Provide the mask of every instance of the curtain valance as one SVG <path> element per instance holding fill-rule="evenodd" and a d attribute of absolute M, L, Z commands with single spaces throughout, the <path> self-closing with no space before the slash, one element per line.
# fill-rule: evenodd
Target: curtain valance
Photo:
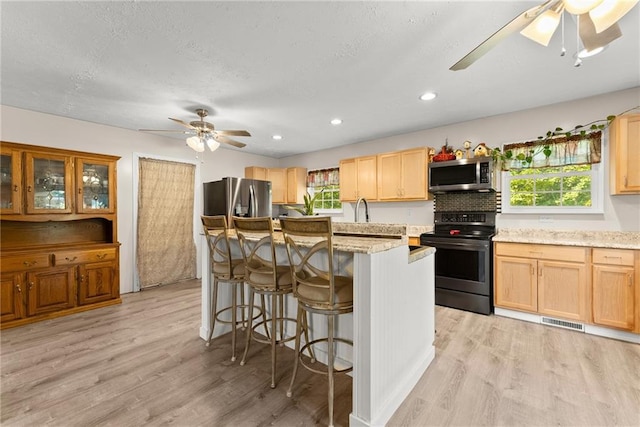
<path fill-rule="evenodd" d="M 601 159 L 601 130 L 584 135 L 560 136 L 550 140 L 508 144 L 503 147 L 504 153 L 511 151 L 512 155 L 509 159 L 505 160 L 502 166 L 502 170 L 548 167 L 599 163 Z M 516 159 L 520 154 L 522 158 L 531 158 L 531 162 Z"/>
<path fill-rule="evenodd" d="M 339 168 L 328 168 L 330 169 L 325 169 L 309 171 L 307 175 L 307 187 L 322 187 L 330 185 L 339 185 Z"/>

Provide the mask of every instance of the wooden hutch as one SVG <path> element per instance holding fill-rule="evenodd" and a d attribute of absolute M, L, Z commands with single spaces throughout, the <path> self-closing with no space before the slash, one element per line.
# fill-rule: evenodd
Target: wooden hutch
<path fill-rule="evenodd" d="M 117 237 L 116 180 L 116 163 L 120 157 L 7 142 L 1 142 L 0 240 L 1 305 L 0 328 L 6 328 L 114 304 L 120 303 L 119 280 L 119 245 Z"/>

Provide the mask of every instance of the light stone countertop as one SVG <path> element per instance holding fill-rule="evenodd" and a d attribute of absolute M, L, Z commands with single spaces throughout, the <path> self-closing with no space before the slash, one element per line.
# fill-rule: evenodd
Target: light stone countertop
<path fill-rule="evenodd" d="M 552 230 L 530 229 L 499 229 L 497 233 L 493 238 L 493 242 L 504 242 L 561 245 L 573 246 L 594 247 L 626 249 L 640 249 L 640 232 L 593 231 L 572 231 Z"/>
<path fill-rule="evenodd" d="M 334 234 L 346 233 L 354 235 L 360 234 L 365 235 L 398 236 L 418 237 L 423 233 L 434 230 L 432 225 L 413 225 L 405 224 L 383 223 L 350 222 L 332 221 L 332 227 Z M 274 229 L 279 229 L 279 220 L 273 220 L 274 225 Z"/>
<path fill-rule="evenodd" d="M 408 251 L 408 236 L 401 236 L 392 238 L 372 237 L 350 236 L 341 236 L 339 235 L 332 238 L 334 250 L 355 253 L 360 253 L 371 254 L 386 251 L 399 246 L 406 246 Z M 281 231 L 274 231 L 274 242 L 278 245 L 284 245 L 284 239 Z M 307 238 L 302 240 L 300 245 L 304 247 L 312 247 L 318 239 Z M 230 236 L 235 238 L 235 230 L 230 230 Z M 251 240 L 251 236 L 246 234 L 248 240 Z"/>

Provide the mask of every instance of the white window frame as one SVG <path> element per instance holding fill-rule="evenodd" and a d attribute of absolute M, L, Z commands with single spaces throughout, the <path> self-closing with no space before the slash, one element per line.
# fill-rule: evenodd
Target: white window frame
<path fill-rule="evenodd" d="M 604 148 L 601 163 L 595 163 L 591 165 L 591 196 L 592 206 L 587 207 L 571 206 L 511 206 L 510 203 L 511 194 L 510 189 L 510 183 L 512 179 L 522 179 L 518 176 L 512 177 L 509 171 L 503 171 L 501 176 L 502 182 L 502 213 L 513 214 L 600 214 L 604 213 L 603 201 L 604 195 L 604 179 L 605 177 L 603 164 L 605 160 Z"/>
<path fill-rule="evenodd" d="M 341 214 L 345 211 L 343 207 L 339 209 L 328 209 L 314 208 L 314 212 L 321 214 Z M 313 197 L 315 193 L 315 187 L 308 187 L 307 190 L 311 197 Z M 337 185 L 338 189 L 339 191 L 339 185 Z"/>

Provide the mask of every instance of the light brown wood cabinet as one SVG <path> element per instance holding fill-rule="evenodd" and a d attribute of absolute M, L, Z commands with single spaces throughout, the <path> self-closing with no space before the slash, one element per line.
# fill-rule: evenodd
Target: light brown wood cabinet
<path fill-rule="evenodd" d="M 307 169 L 299 167 L 291 167 L 286 170 L 287 179 L 286 183 L 287 191 L 287 195 L 286 202 L 292 204 L 300 204 L 304 203 L 304 196 L 307 191 Z"/>
<path fill-rule="evenodd" d="M 245 178 L 261 180 L 263 180 L 267 181 L 268 179 L 268 168 L 261 167 L 255 166 L 251 166 L 249 167 L 245 167 Z"/>
<path fill-rule="evenodd" d="M 285 168 L 269 168 L 267 171 L 267 180 L 271 182 L 272 186 L 272 204 L 283 204 L 287 202 L 287 176 Z"/>
<path fill-rule="evenodd" d="M 2 142 L 3 193 L 5 177 L 12 197 L 2 198 L 0 243 L 2 250 L 0 257 L 0 271 L 2 278 L 0 327 L 5 328 L 113 304 L 119 303 L 119 244 L 117 240 L 116 165 L 118 157 L 20 144 Z"/>
<path fill-rule="evenodd" d="M 339 165 L 340 173 L 340 201 L 355 201 L 362 197 L 371 200 L 378 200 L 377 185 L 377 156 L 374 155 L 341 160 Z"/>
<path fill-rule="evenodd" d="M 592 297 L 593 303 L 593 322 L 596 324 L 631 331 L 636 330 L 636 316 L 637 292 L 635 281 L 635 252 L 630 250 L 594 248 L 592 273 L 593 289 Z"/>
<path fill-rule="evenodd" d="M 613 195 L 632 194 L 640 194 L 640 150 L 640 114 L 629 114 L 616 117 L 610 126 L 610 193 Z"/>
<path fill-rule="evenodd" d="M 495 276 L 494 302 L 496 306 L 532 312 L 571 320 L 588 321 L 588 303 L 589 277 L 588 273 L 589 248 L 546 245 L 538 245 L 497 242 L 495 246 L 495 262 L 494 266 Z"/>
<path fill-rule="evenodd" d="M 378 154 L 377 159 L 377 168 L 378 200 L 423 200 L 428 198 L 426 177 L 427 165 L 427 152 L 426 148 L 413 149 L 395 152 Z"/>

